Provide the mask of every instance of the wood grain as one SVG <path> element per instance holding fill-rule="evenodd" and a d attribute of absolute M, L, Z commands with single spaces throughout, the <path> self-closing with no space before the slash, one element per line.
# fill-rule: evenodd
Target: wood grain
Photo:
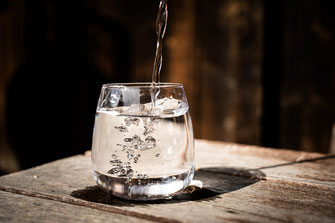
<path fill-rule="evenodd" d="M 230 168 L 235 168 L 243 170 L 256 171 L 260 171 L 265 174 L 264 178 L 268 180 L 279 180 L 291 182 L 295 182 L 318 185 L 326 185 L 333 188 L 335 187 L 335 155 L 327 154 L 301 152 L 283 149 L 272 149 L 253 146 L 230 143 L 217 142 L 205 140 L 196 140 L 196 163 L 199 168 L 218 166 L 226 168 L 226 173 L 231 173 Z"/>
<path fill-rule="evenodd" d="M 57 161 L 27 170 L 4 176 L 0 178 L 0 190 L 32 197 L 41 198 L 94 209 L 124 215 L 160 222 L 201 222 L 205 220 L 211 222 L 234 221 L 243 222 L 334 222 L 335 216 L 335 208 L 334 163 L 334 157 L 322 158 L 326 155 L 290 151 L 286 150 L 275 150 L 250 146 L 197 140 L 196 144 L 197 160 L 197 169 L 195 178 L 204 182 L 204 188 L 191 194 L 184 193 L 171 200 L 150 202 L 132 202 L 119 199 L 108 195 L 95 185 L 91 175 L 90 156 L 77 156 Z M 304 161 L 303 156 L 313 161 Z M 323 176 L 316 177 L 316 172 Z M 298 175 L 302 171 L 305 175 Z"/>
<path fill-rule="evenodd" d="M 58 202 L 11 193 L 0 191 L 0 222 L 71 222 L 144 222 L 152 222 L 145 220 L 136 218 L 102 211 Z"/>

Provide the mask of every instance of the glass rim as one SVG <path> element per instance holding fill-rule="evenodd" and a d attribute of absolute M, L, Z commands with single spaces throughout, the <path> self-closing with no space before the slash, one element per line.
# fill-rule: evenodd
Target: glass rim
<path fill-rule="evenodd" d="M 184 84 L 180 83 L 164 82 L 156 83 L 153 87 L 152 82 L 129 82 L 127 83 L 107 83 L 102 85 L 102 88 L 122 88 L 126 87 L 137 88 L 153 88 L 151 87 L 160 88 L 166 88 L 179 87 L 183 87 L 183 85 Z"/>

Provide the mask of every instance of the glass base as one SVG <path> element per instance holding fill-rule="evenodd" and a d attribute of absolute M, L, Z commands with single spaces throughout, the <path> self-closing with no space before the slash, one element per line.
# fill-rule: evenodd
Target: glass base
<path fill-rule="evenodd" d="M 129 200 L 146 200 L 167 199 L 179 193 L 185 189 L 189 185 L 193 178 L 194 174 L 194 165 L 190 170 L 181 174 L 177 175 L 170 176 L 166 176 L 159 178 L 130 178 L 130 179 L 123 177 L 112 177 L 105 175 L 93 170 L 93 175 L 95 180 L 98 185 L 108 192 L 118 197 Z"/>

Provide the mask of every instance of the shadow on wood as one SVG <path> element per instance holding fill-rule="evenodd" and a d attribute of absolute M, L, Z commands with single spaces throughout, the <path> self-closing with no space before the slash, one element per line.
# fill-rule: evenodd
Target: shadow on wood
<path fill-rule="evenodd" d="M 115 206 L 133 206 L 140 205 L 144 206 L 152 204 L 175 203 L 186 202 L 191 201 L 204 202 L 218 199 L 222 199 L 220 195 L 241 189 L 257 182 L 265 178 L 265 174 L 258 170 L 249 170 L 238 168 L 201 168 L 196 171 L 195 179 L 202 181 L 204 185 L 202 189 L 198 188 L 194 190 L 187 190 L 187 188 L 180 194 L 172 197 L 171 199 L 150 201 L 130 201 L 122 199 L 106 193 L 105 191 L 98 186 L 90 186 L 83 189 L 72 191 L 70 195 L 73 197 L 87 201 L 97 203 L 107 204 Z"/>

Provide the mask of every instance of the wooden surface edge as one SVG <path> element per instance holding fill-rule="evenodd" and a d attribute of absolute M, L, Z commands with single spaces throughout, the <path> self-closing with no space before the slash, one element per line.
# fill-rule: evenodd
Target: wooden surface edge
<path fill-rule="evenodd" d="M 48 194 L 43 193 L 24 190 L 6 187 L 0 185 L 0 191 L 2 191 L 26 196 L 38 198 L 55 201 L 69 204 L 77 206 L 90 208 L 109 212 L 122 215 L 129 216 L 141 219 L 143 219 L 155 222 L 170 223 L 180 223 L 181 221 L 171 219 L 147 214 L 141 213 L 134 211 L 129 211 L 111 206 L 89 202 L 77 199 L 73 199 L 66 197 L 60 197 Z"/>

